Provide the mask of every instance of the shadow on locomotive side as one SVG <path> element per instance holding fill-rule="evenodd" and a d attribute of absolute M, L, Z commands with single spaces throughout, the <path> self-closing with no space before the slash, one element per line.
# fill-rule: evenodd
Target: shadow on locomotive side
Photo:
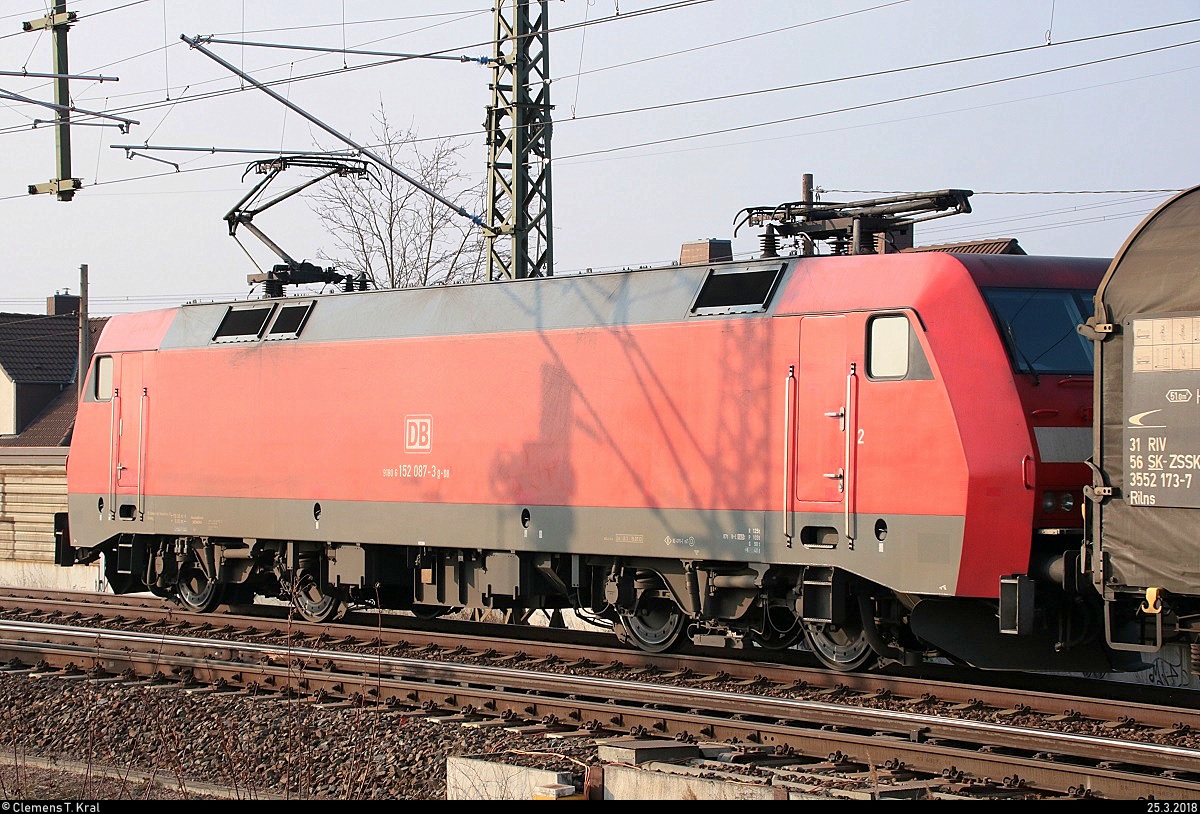
<path fill-rule="evenodd" d="M 705 255 L 660 268 L 400 290 L 358 291 L 200 304 L 110 318 L 92 358 L 68 457 L 68 512 L 57 518 L 56 562 L 64 567 L 102 558 L 114 592 L 151 591 L 198 612 L 269 597 L 290 602 L 309 621 L 331 621 L 353 606 L 406 610 L 427 618 L 465 609 L 519 614 L 569 609 L 646 651 L 666 651 L 682 641 L 772 649 L 804 645 L 838 671 L 943 658 L 987 669 L 1109 672 L 1139 670 L 1165 645 L 1196 643 L 1200 564 L 1193 539 L 1200 499 L 1200 279 L 1197 270 L 1200 192 L 1193 188 L 1148 216 L 1113 259 L 894 250 L 922 219 L 971 210 L 964 190 L 850 203 L 796 203 L 744 210 L 744 223 L 764 227 L 760 257 L 734 261 L 721 240 Z"/>

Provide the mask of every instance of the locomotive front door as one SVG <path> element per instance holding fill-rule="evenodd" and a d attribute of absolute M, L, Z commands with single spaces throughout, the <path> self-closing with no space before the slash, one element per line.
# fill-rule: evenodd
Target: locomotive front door
<path fill-rule="evenodd" d="M 854 371 L 849 362 L 848 341 L 849 329 L 847 317 L 836 315 L 802 317 L 800 328 L 799 363 L 796 369 L 796 406 L 794 420 L 794 496 L 793 511 L 826 515 L 825 524 L 838 527 L 840 533 L 853 538 L 850 515 L 853 505 L 853 450 L 848 441 L 854 433 Z M 822 545 L 830 542 L 822 536 Z"/>
<path fill-rule="evenodd" d="M 142 377 L 142 359 L 139 353 L 120 354 L 116 377 L 118 384 L 113 396 L 114 428 L 113 482 L 116 501 L 115 509 L 118 519 L 132 520 L 140 518 L 140 501 L 143 487 L 142 476 L 145 405 Z"/>

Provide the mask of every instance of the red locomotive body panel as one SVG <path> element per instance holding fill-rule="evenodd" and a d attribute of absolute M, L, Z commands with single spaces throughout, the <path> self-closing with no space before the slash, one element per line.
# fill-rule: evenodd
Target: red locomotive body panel
<path fill-rule="evenodd" d="M 792 351 L 766 320 L 748 325 L 712 321 L 683 333 L 665 326 L 561 331 L 551 335 L 456 336 L 311 344 L 226 346 L 216 349 L 163 350 L 147 357 L 146 376 L 163 395 L 153 399 L 152 432 L 147 434 L 146 490 L 156 495 L 507 505 L 587 505 L 616 507 L 763 510 L 767 471 L 780 469 L 779 452 L 768 448 L 764 427 L 779 423 L 779 406 L 762 387 L 751 391 L 732 357 L 747 356 L 759 363 Z M 73 457 L 73 489 L 104 491 L 106 452 L 93 448 L 87 465 L 82 451 Z M 428 440 L 406 444 L 406 416 L 426 417 Z M 107 405 L 87 404 L 80 422 L 106 421 Z M 401 466 L 420 466 L 424 475 L 398 475 Z M 743 465 L 748 458 L 762 463 L 757 477 Z M 186 427 L 186 432 L 157 432 L 158 427 Z M 709 378 L 696 378 L 702 362 Z"/>

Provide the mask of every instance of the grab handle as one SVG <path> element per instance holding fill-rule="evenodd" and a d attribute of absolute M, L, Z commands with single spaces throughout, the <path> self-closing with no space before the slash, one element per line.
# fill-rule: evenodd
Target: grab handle
<path fill-rule="evenodd" d="M 791 365 L 788 369 L 785 386 L 784 425 L 785 429 L 784 448 L 784 474 L 783 481 L 784 499 L 783 503 L 784 521 L 784 535 L 786 548 L 791 548 L 793 544 L 794 532 L 794 515 L 791 504 L 792 496 L 792 446 L 794 434 L 793 393 L 795 386 L 795 366 Z"/>

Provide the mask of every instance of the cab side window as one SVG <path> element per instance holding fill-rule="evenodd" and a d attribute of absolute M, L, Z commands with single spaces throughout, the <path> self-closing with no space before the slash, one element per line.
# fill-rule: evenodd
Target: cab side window
<path fill-rule="evenodd" d="M 113 356 L 100 356 L 94 361 L 93 382 L 93 395 L 96 400 L 101 401 L 111 400 L 113 393 Z"/>
<path fill-rule="evenodd" d="M 927 359 L 907 315 L 903 314 L 887 314 L 872 317 L 867 324 L 867 373 L 869 378 L 887 380 L 927 380 L 933 378 Z"/>

